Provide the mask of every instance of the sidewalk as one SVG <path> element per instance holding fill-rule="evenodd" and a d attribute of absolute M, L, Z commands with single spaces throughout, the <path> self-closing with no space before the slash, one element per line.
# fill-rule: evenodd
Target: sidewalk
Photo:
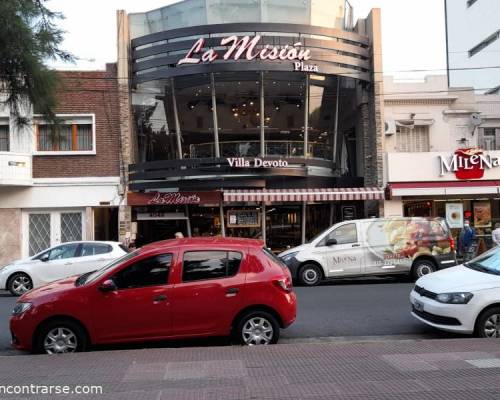
<path fill-rule="evenodd" d="M 414 340 L 331 343 L 301 343 L 249 348 L 235 346 L 219 347 L 114 351 L 100 351 L 61 356 L 12 356 L 0 357 L 0 385 L 26 385 L 30 384 L 57 385 L 103 385 L 103 395 L 17 396 L 0 396 L 7 399 L 33 398 L 40 399 L 58 398 L 65 399 L 150 399 L 154 400 L 257 399 L 458 399 L 500 399 L 500 340 L 458 339 L 418 341 Z"/>

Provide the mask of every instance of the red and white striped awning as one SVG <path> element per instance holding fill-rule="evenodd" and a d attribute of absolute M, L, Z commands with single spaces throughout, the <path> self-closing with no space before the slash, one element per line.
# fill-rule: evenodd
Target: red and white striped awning
<path fill-rule="evenodd" d="M 224 202 L 308 202 L 333 201 L 374 200 L 380 200 L 384 199 L 384 192 L 381 188 L 371 187 L 363 187 L 361 188 L 332 188 L 310 189 L 266 189 L 256 190 L 252 189 L 232 190 L 225 190 L 223 194 L 224 198 Z"/>

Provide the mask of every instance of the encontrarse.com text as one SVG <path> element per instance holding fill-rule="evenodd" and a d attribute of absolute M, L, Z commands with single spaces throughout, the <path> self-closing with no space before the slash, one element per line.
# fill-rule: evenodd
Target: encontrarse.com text
<path fill-rule="evenodd" d="M 103 393 L 103 387 L 98 385 L 77 385 L 73 386 L 67 385 L 39 385 L 32 384 L 28 385 L 0 385 L 0 395 L 55 395 L 78 394 L 85 394 L 94 395 Z"/>

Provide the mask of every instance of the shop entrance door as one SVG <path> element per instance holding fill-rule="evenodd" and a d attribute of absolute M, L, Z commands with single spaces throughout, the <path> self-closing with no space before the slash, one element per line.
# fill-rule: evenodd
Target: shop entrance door
<path fill-rule="evenodd" d="M 149 243 L 163 240 L 174 239 L 176 233 L 181 232 L 185 238 L 189 236 L 189 220 L 183 213 L 164 213 L 152 212 L 150 213 L 137 213 L 138 231 L 136 241 L 136 246 L 139 247 Z"/>

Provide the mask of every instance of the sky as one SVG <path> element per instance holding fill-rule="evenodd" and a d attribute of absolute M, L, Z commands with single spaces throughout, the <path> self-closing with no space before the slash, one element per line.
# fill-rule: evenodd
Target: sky
<path fill-rule="evenodd" d="M 426 75 L 446 74 L 446 60 L 444 6 L 443 0 L 350 0 L 355 12 L 355 18 L 362 18 L 368 14 L 371 8 L 382 8 L 382 46 L 384 75 L 392 75 L 399 80 L 420 80 Z M 65 20 L 59 22 L 59 26 L 66 32 L 62 47 L 72 53 L 79 59 L 76 64 L 50 63 L 56 69 L 103 69 L 106 62 L 116 62 L 116 10 L 123 9 L 130 13 L 146 11 L 176 2 L 172 0 L 91 0 L 78 1 L 74 0 L 49 0 L 47 4 L 51 10 L 63 12 Z"/>

